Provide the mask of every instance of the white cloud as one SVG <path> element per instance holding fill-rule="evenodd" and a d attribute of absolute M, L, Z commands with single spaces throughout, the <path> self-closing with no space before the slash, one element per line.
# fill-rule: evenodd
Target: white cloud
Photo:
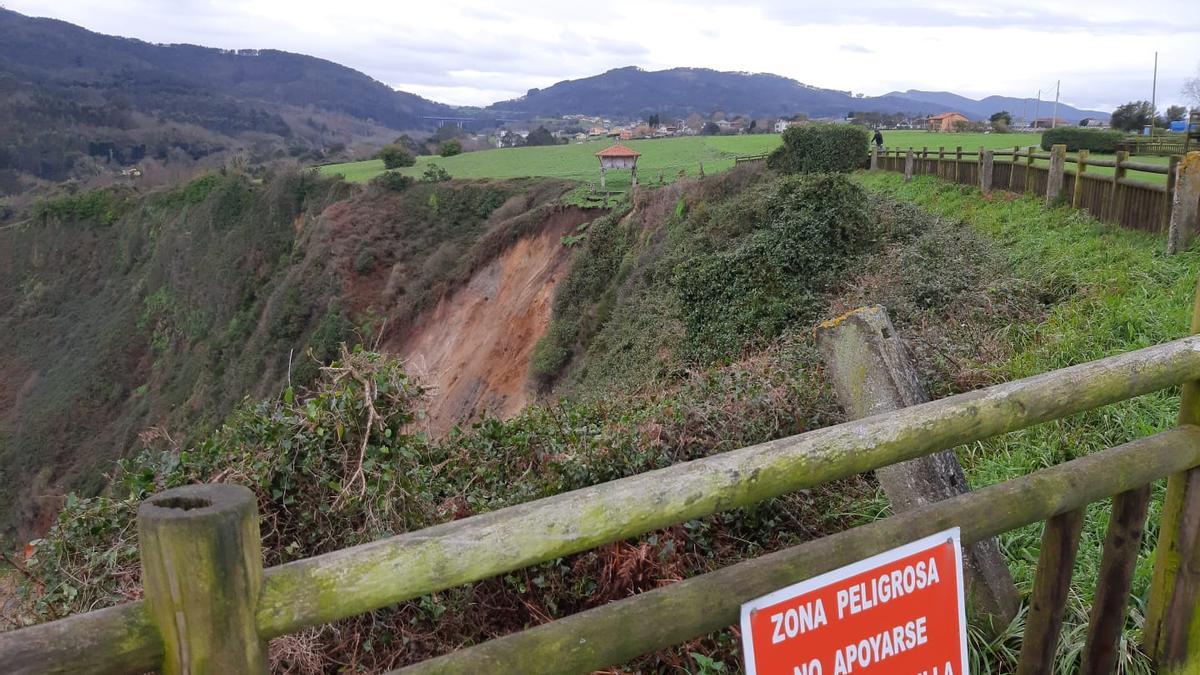
<path fill-rule="evenodd" d="M 1063 101 L 1083 107 L 1108 108 L 1130 99 L 1149 98 L 1153 52 L 1160 52 L 1159 106 L 1179 102 L 1182 79 L 1195 73 L 1200 59 L 1200 21 L 1191 0 L 1158 0 L 1152 13 L 1122 0 L 1091 0 L 1086 3 L 1043 3 L 1037 7 L 1013 8 L 982 0 L 908 2 L 865 0 L 853 3 L 799 2 L 792 0 L 614 0 L 596 6 L 550 0 L 527 0 L 514 6 L 467 0 L 331 3 L 326 0 L 127 0 L 123 2 L 92 0 L 6 0 L 6 6 L 22 13 L 63 19 L 93 30 L 158 42 L 186 42 L 226 48 L 274 48 L 314 55 L 352 67 L 392 86 L 450 103 L 483 104 L 524 94 L 525 90 L 633 64 L 649 69 L 685 66 L 778 73 L 814 85 L 874 94 L 908 88 L 943 90 L 979 97 L 991 94 L 1052 97 L 1055 80 L 1063 80 Z"/>

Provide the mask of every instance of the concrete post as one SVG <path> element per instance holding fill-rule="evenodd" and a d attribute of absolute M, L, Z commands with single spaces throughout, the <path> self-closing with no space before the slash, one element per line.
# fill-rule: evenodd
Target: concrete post
<path fill-rule="evenodd" d="M 140 505 L 137 521 L 146 606 L 162 637 L 165 657 L 160 671 L 166 675 L 267 674 L 267 644 L 257 633 L 256 608 L 262 585 L 262 560 L 261 543 L 255 495 L 246 487 L 224 484 L 205 484 L 175 488 L 150 497 Z"/>
<path fill-rule="evenodd" d="M 870 170 L 875 172 L 878 168 L 878 146 L 872 143 L 870 153 Z"/>
<path fill-rule="evenodd" d="M 905 157 L 904 174 L 905 183 L 911 181 L 913 174 L 913 166 L 914 158 L 913 149 L 910 147 Z"/>
<path fill-rule="evenodd" d="M 984 195 L 991 193 L 993 181 L 994 155 L 993 150 L 988 150 L 980 148 L 980 163 L 979 168 L 980 188 Z"/>
<path fill-rule="evenodd" d="M 1065 176 L 1065 165 L 1066 145 L 1062 144 L 1052 145 L 1045 200 L 1046 206 L 1055 206 L 1061 197 Z"/>
<path fill-rule="evenodd" d="M 902 343 L 883 308 L 878 306 L 858 309 L 817 327 L 817 345 L 841 406 L 849 419 L 858 419 L 926 402 L 928 397 Z M 881 468 L 875 473 L 895 512 L 900 513 L 970 491 L 963 472 L 952 450 L 945 451 Z M 968 547 L 964 556 L 974 608 L 988 619 L 996 632 L 1008 625 L 1020 607 L 1020 599 L 1010 572 L 993 538 Z"/>
<path fill-rule="evenodd" d="M 1189 152 L 1177 165 L 1168 234 L 1168 254 L 1175 254 L 1185 249 L 1191 236 L 1196 231 L 1200 199 L 1200 151 Z"/>

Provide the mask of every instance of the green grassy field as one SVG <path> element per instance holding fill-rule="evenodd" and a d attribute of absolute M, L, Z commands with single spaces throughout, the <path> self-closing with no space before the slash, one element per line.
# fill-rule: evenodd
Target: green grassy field
<path fill-rule="evenodd" d="M 456 178 L 490 178 L 551 177 L 599 183 L 598 163 L 593 154 L 613 143 L 607 140 L 579 144 L 483 150 L 446 158 L 435 156 L 420 156 L 415 166 L 400 171 L 418 178 L 428 165 L 437 164 Z M 639 160 L 639 179 L 643 185 L 658 184 L 660 174 L 664 182 L 671 182 L 682 172 L 689 176 L 698 175 L 702 167 L 707 174 L 733 167 L 735 157 L 769 152 L 779 145 L 779 134 L 759 135 L 694 137 L 625 141 L 627 145 L 644 154 Z M 885 146 L 937 150 L 940 146 L 952 153 L 959 145 L 965 150 L 1008 149 L 1040 144 L 1041 134 L 932 133 L 923 131 L 884 131 Z M 343 175 L 348 181 L 363 182 L 385 170 L 380 159 L 320 166 L 321 173 Z M 624 192 L 631 185 L 629 172 L 615 171 L 608 174 L 606 188 Z M 1165 184 L 1165 175 L 1130 172 L 1129 178 Z M 1137 157 L 1138 162 L 1166 165 L 1167 157 Z M 1113 168 L 1090 167 L 1089 172 L 1099 175 L 1112 175 Z M 1093 155 L 1094 158 L 1112 159 L 1112 155 Z"/>
<path fill-rule="evenodd" d="M 599 183 L 598 161 L 593 154 L 612 144 L 606 140 L 579 144 L 483 150 L 446 158 L 435 156 L 419 156 L 416 165 L 402 170 L 406 175 L 419 176 L 429 164 L 437 164 L 456 178 L 552 177 Z M 660 172 L 664 182 L 672 182 L 681 171 L 690 176 L 697 175 L 703 166 L 704 172 L 711 173 L 732 167 L 736 156 L 769 152 L 779 144 L 779 134 L 695 137 L 626 141 L 624 144 L 642 153 L 638 166 L 639 179 L 642 184 L 658 183 Z M 325 174 L 341 174 L 351 181 L 365 181 L 382 172 L 384 167 L 379 159 L 323 166 L 319 169 Z M 606 187 L 610 190 L 625 190 L 631 185 L 629 172 L 615 171 L 608 174 Z"/>

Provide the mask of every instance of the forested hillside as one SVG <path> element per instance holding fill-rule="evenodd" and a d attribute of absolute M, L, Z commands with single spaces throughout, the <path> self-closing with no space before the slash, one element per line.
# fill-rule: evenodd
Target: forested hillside
<path fill-rule="evenodd" d="M 186 165 L 211 155 L 243 154 L 251 163 L 291 156 L 320 157 L 332 147 L 378 136 L 376 146 L 392 139 L 397 130 L 433 128 L 423 115 L 445 115 L 451 108 L 386 86 L 355 70 L 314 57 L 271 50 L 222 50 L 190 45 L 162 45 L 98 34 L 62 21 L 27 17 L 0 7 L 0 194 L 14 192 L 33 179 L 52 181 L 84 177 L 149 160 Z"/>
<path fill-rule="evenodd" d="M 842 117 L 853 110 L 917 116 L 956 110 L 975 120 L 986 120 L 992 113 L 1006 109 L 1017 114 L 1027 105 L 1031 117 L 1035 109 L 1034 100 L 994 97 L 978 101 L 953 94 L 915 91 L 894 92 L 880 96 L 855 96 L 851 92 L 813 86 L 771 73 L 726 72 L 702 68 L 678 68 L 651 72 L 631 65 L 590 77 L 563 81 L 546 88 L 530 90 L 524 97 L 495 103 L 493 108 L 550 117 L 574 113 L 598 114 L 621 119 L 645 118 L 652 114 L 683 118 L 693 113 L 705 115 L 718 111 L 755 117 L 788 116 L 803 113 L 811 117 Z M 1087 116 L 1107 118 L 1107 113 L 1079 110 L 1067 105 L 1059 105 L 1058 116 L 1073 122 Z"/>

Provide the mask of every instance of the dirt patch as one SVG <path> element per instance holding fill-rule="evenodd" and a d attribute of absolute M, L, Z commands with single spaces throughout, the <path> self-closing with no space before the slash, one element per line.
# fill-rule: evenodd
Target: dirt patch
<path fill-rule="evenodd" d="M 441 299 L 434 308 L 418 317 L 416 328 L 397 345 L 388 345 L 388 350 L 398 352 L 408 360 L 410 370 L 433 389 L 425 421 L 428 433 L 440 437 L 456 424 L 469 422 L 486 413 L 508 418 L 521 410 L 531 399 L 528 374 L 531 352 L 550 321 L 554 289 L 568 269 L 573 249 L 563 246 L 561 238 L 594 217 L 595 213 L 572 209 L 556 212 L 538 233 L 520 238 L 475 272 L 468 283 Z"/>

